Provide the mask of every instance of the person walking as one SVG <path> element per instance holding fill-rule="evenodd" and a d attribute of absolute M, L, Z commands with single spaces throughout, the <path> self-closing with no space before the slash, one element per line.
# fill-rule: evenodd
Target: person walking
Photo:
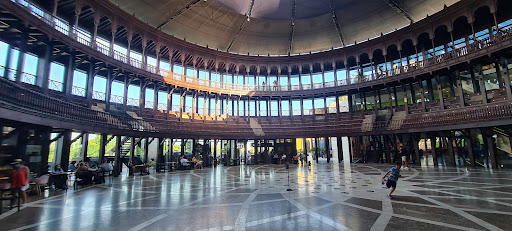
<path fill-rule="evenodd" d="M 386 183 L 387 188 L 392 188 L 389 194 L 387 195 L 389 199 L 392 199 L 392 194 L 395 190 L 397 185 L 398 177 L 399 179 L 400 175 L 401 162 L 396 162 L 395 167 L 391 168 L 382 178 L 382 184 L 384 184 L 386 176 L 390 175 L 389 176 Z"/>

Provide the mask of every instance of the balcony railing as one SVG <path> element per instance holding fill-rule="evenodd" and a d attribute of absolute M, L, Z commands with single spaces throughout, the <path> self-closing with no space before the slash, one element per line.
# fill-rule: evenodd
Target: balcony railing
<path fill-rule="evenodd" d="M 157 67 L 150 65 L 145 65 L 140 61 L 121 53 L 96 41 L 93 47 L 88 39 L 90 36 L 75 28 L 70 28 L 69 23 L 59 18 L 55 17 L 50 13 L 44 10 L 40 9 L 34 4 L 28 1 L 22 0 L 12 0 L 40 19 L 58 31 L 76 40 L 80 43 L 93 48 L 105 55 L 137 68 L 142 69 L 154 74 L 158 73 L 164 77 L 165 81 L 179 86 L 201 90 L 206 89 L 210 91 L 214 88 L 220 92 L 240 94 L 245 94 L 251 91 L 273 91 L 304 90 L 335 86 L 334 82 L 319 83 L 311 84 L 303 84 L 302 87 L 297 85 L 277 87 L 269 86 L 260 86 L 244 85 L 223 83 L 207 80 L 201 80 L 197 78 L 169 72 L 168 70 L 160 69 L 157 73 Z M 477 40 L 467 46 L 457 48 L 440 55 L 405 65 L 398 66 L 386 71 L 381 71 L 377 70 L 373 73 L 360 76 L 355 80 L 350 82 L 352 84 L 359 83 L 406 73 L 412 70 L 415 70 L 442 63 L 450 59 L 463 56 L 494 45 L 504 40 L 508 40 L 512 39 L 512 29 L 506 29 L 488 37 Z M 338 86 L 347 85 L 346 79 L 340 79 L 336 82 Z"/>
<path fill-rule="evenodd" d="M 75 95 L 85 97 L 86 93 L 86 90 L 84 88 L 76 86 L 72 86 L 72 94 Z"/>
<path fill-rule="evenodd" d="M 55 80 L 51 80 L 50 78 L 49 83 L 49 88 L 50 90 L 61 91 L 63 90 L 63 83 Z"/>
<path fill-rule="evenodd" d="M 242 133 L 250 129 L 249 124 L 227 123 L 225 125 L 213 127 L 184 122 L 157 120 L 150 118 L 138 119 L 124 115 L 116 115 L 95 110 L 40 93 L 0 77 L 0 107 L 10 110 L 50 119 L 69 122 L 103 129 L 110 128 L 134 131 L 165 132 L 196 132 L 204 135 L 206 131 L 217 135 L 222 133 L 227 135 L 234 136 L 233 128 L 237 128 L 236 132 Z M 356 112 L 356 119 L 345 120 L 343 124 L 336 121 L 329 122 L 324 120 L 311 122 L 303 122 L 305 127 L 298 127 L 292 119 L 277 126 L 273 123 L 260 123 L 266 134 L 270 132 L 277 134 L 285 131 L 289 132 L 310 130 L 314 129 L 328 132 L 333 131 L 347 133 L 354 132 L 382 130 L 417 129 L 425 128 L 429 129 L 435 126 L 442 127 L 453 125 L 459 126 L 463 124 L 474 123 L 480 124 L 512 118 L 512 100 L 507 100 L 499 102 L 441 111 L 407 115 L 405 119 L 363 124 L 361 116 L 368 112 Z M 313 115 L 313 110 L 304 110 L 305 114 Z M 223 120 L 230 117 L 221 114 L 218 119 Z M 153 127 L 152 122 L 158 125 Z M 197 118 L 203 117 L 196 114 Z M 263 115 L 267 111 L 262 111 Z M 262 119 L 271 119 L 267 117 Z"/>

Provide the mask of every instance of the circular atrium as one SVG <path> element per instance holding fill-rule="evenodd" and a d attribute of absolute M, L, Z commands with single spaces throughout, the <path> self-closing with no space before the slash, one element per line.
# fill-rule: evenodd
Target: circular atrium
<path fill-rule="evenodd" d="M 507 230 L 511 219 L 512 133 L 512 2 L 508 0 L 211 0 L 13 0 L 0 2 L 0 198 L 0 230 L 46 229 L 63 230 L 312 230 L 406 230 L 410 229 Z"/>

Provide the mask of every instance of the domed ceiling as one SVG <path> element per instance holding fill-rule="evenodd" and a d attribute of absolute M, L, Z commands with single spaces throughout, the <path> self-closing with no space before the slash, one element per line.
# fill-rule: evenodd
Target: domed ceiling
<path fill-rule="evenodd" d="M 370 39 L 406 26 L 418 21 L 443 9 L 444 5 L 449 6 L 460 0 L 109 0 L 114 4 L 143 21 L 169 34 L 192 43 L 218 50 L 245 54 L 280 55 L 315 52 L 345 46 Z"/>

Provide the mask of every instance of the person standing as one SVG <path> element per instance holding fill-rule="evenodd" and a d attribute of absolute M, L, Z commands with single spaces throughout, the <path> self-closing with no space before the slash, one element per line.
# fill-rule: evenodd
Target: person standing
<path fill-rule="evenodd" d="M 401 154 L 402 166 L 404 166 L 404 170 L 409 170 L 407 159 L 409 153 L 408 152 L 407 148 L 403 146 L 402 146 L 400 150 Z"/>
<path fill-rule="evenodd" d="M 12 175 L 12 179 L 11 184 L 12 195 L 16 195 L 22 199 L 22 204 L 25 204 L 26 200 L 26 192 L 24 192 L 28 189 L 29 185 L 27 182 L 28 181 L 28 177 L 25 172 L 26 171 L 21 169 L 21 165 L 18 163 L 14 163 L 14 171 Z M 11 201 L 11 208 L 15 201 L 14 197 Z"/>

